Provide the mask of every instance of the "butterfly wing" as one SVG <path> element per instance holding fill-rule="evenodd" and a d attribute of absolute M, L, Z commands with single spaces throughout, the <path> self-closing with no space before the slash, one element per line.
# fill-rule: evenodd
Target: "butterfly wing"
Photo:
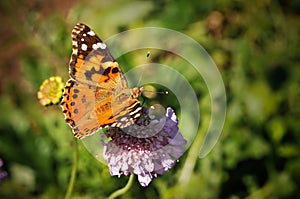
<path fill-rule="evenodd" d="M 140 90 L 136 91 L 128 88 L 127 82 L 124 75 L 121 70 L 118 63 L 116 62 L 104 43 L 89 27 L 83 24 L 77 24 L 72 31 L 72 38 L 73 50 L 69 66 L 69 73 L 71 78 L 66 84 L 62 101 L 61 106 L 65 115 L 65 119 L 72 129 L 76 137 L 82 138 L 95 132 L 100 128 L 110 126 L 125 127 L 133 123 L 139 117 L 141 108 L 140 101 L 135 97 L 140 95 Z"/>
<path fill-rule="evenodd" d="M 75 137 L 81 138 L 93 133 L 97 131 L 100 127 L 99 122 L 98 124 L 97 116 L 94 110 L 95 108 L 95 99 L 94 95 L 96 87 L 85 84 L 80 84 L 74 80 L 70 79 L 67 83 L 64 89 L 63 99 L 60 105 L 62 108 L 65 115 L 65 119 L 72 129 Z"/>
<path fill-rule="evenodd" d="M 72 46 L 73 50 L 69 66 L 69 73 L 71 77 L 79 82 L 97 86 L 103 83 L 106 79 L 103 78 L 111 71 L 110 64 L 116 62 L 108 49 L 101 39 L 96 35 L 94 31 L 87 26 L 83 24 L 79 23 L 73 28 L 72 33 Z M 115 64 L 116 69 L 113 69 L 119 71 L 119 77 L 114 81 L 119 81 L 125 78 L 120 69 L 118 65 Z M 115 86 L 112 84 L 108 84 L 112 87 Z M 125 80 L 125 87 L 127 87 Z"/>

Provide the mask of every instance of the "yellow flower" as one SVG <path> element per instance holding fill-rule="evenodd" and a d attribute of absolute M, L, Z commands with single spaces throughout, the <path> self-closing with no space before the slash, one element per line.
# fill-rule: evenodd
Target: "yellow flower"
<path fill-rule="evenodd" d="M 63 81 L 62 83 L 62 78 L 58 76 L 53 76 L 43 82 L 37 94 L 40 104 L 41 104 L 44 106 L 50 105 L 57 104 L 60 102 L 62 96 L 64 85 Z"/>

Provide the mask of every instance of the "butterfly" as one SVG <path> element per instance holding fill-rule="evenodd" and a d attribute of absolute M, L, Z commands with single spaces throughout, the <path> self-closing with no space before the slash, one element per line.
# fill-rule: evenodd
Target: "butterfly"
<path fill-rule="evenodd" d="M 60 105 L 65 116 L 65 120 L 72 129 L 75 137 L 79 138 L 83 138 L 96 132 L 101 128 L 110 127 L 116 127 L 123 128 L 133 124 L 141 116 L 141 104 L 138 98 L 141 94 L 143 88 L 136 87 L 132 89 L 128 88 L 128 83 L 118 63 L 111 54 L 106 45 L 86 24 L 79 23 L 72 29 L 72 53 L 69 65 L 69 73 L 70 77 L 65 86 L 62 100 Z"/>

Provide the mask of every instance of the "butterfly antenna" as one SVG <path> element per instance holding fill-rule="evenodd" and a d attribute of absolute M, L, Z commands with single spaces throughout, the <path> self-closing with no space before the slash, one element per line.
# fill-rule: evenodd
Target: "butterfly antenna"
<path fill-rule="evenodd" d="M 143 92 L 153 93 L 160 94 L 168 95 L 170 93 L 167 91 L 157 91 L 147 90 L 143 90 Z"/>
<path fill-rule="evenodd" d="M 140 77 L 140 78 L 137 85 L 139 86 L 142 79 L 145 68 L 145 66 L 143 66 L 142 71 Z M 148 51 L 146 56 L 145 65 L 147 63 L 150 56 L 150 51 Z"/>

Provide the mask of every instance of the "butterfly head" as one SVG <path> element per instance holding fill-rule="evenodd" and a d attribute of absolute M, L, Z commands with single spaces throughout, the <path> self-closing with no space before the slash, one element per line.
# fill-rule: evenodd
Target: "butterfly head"
<path fill-rule="evenodd" d="M 138 98 L 140 96 L 144 89 L 142 88 L 144 87 L 136 87 L 131 89 L 131 94 L 133 98 Z"/>

